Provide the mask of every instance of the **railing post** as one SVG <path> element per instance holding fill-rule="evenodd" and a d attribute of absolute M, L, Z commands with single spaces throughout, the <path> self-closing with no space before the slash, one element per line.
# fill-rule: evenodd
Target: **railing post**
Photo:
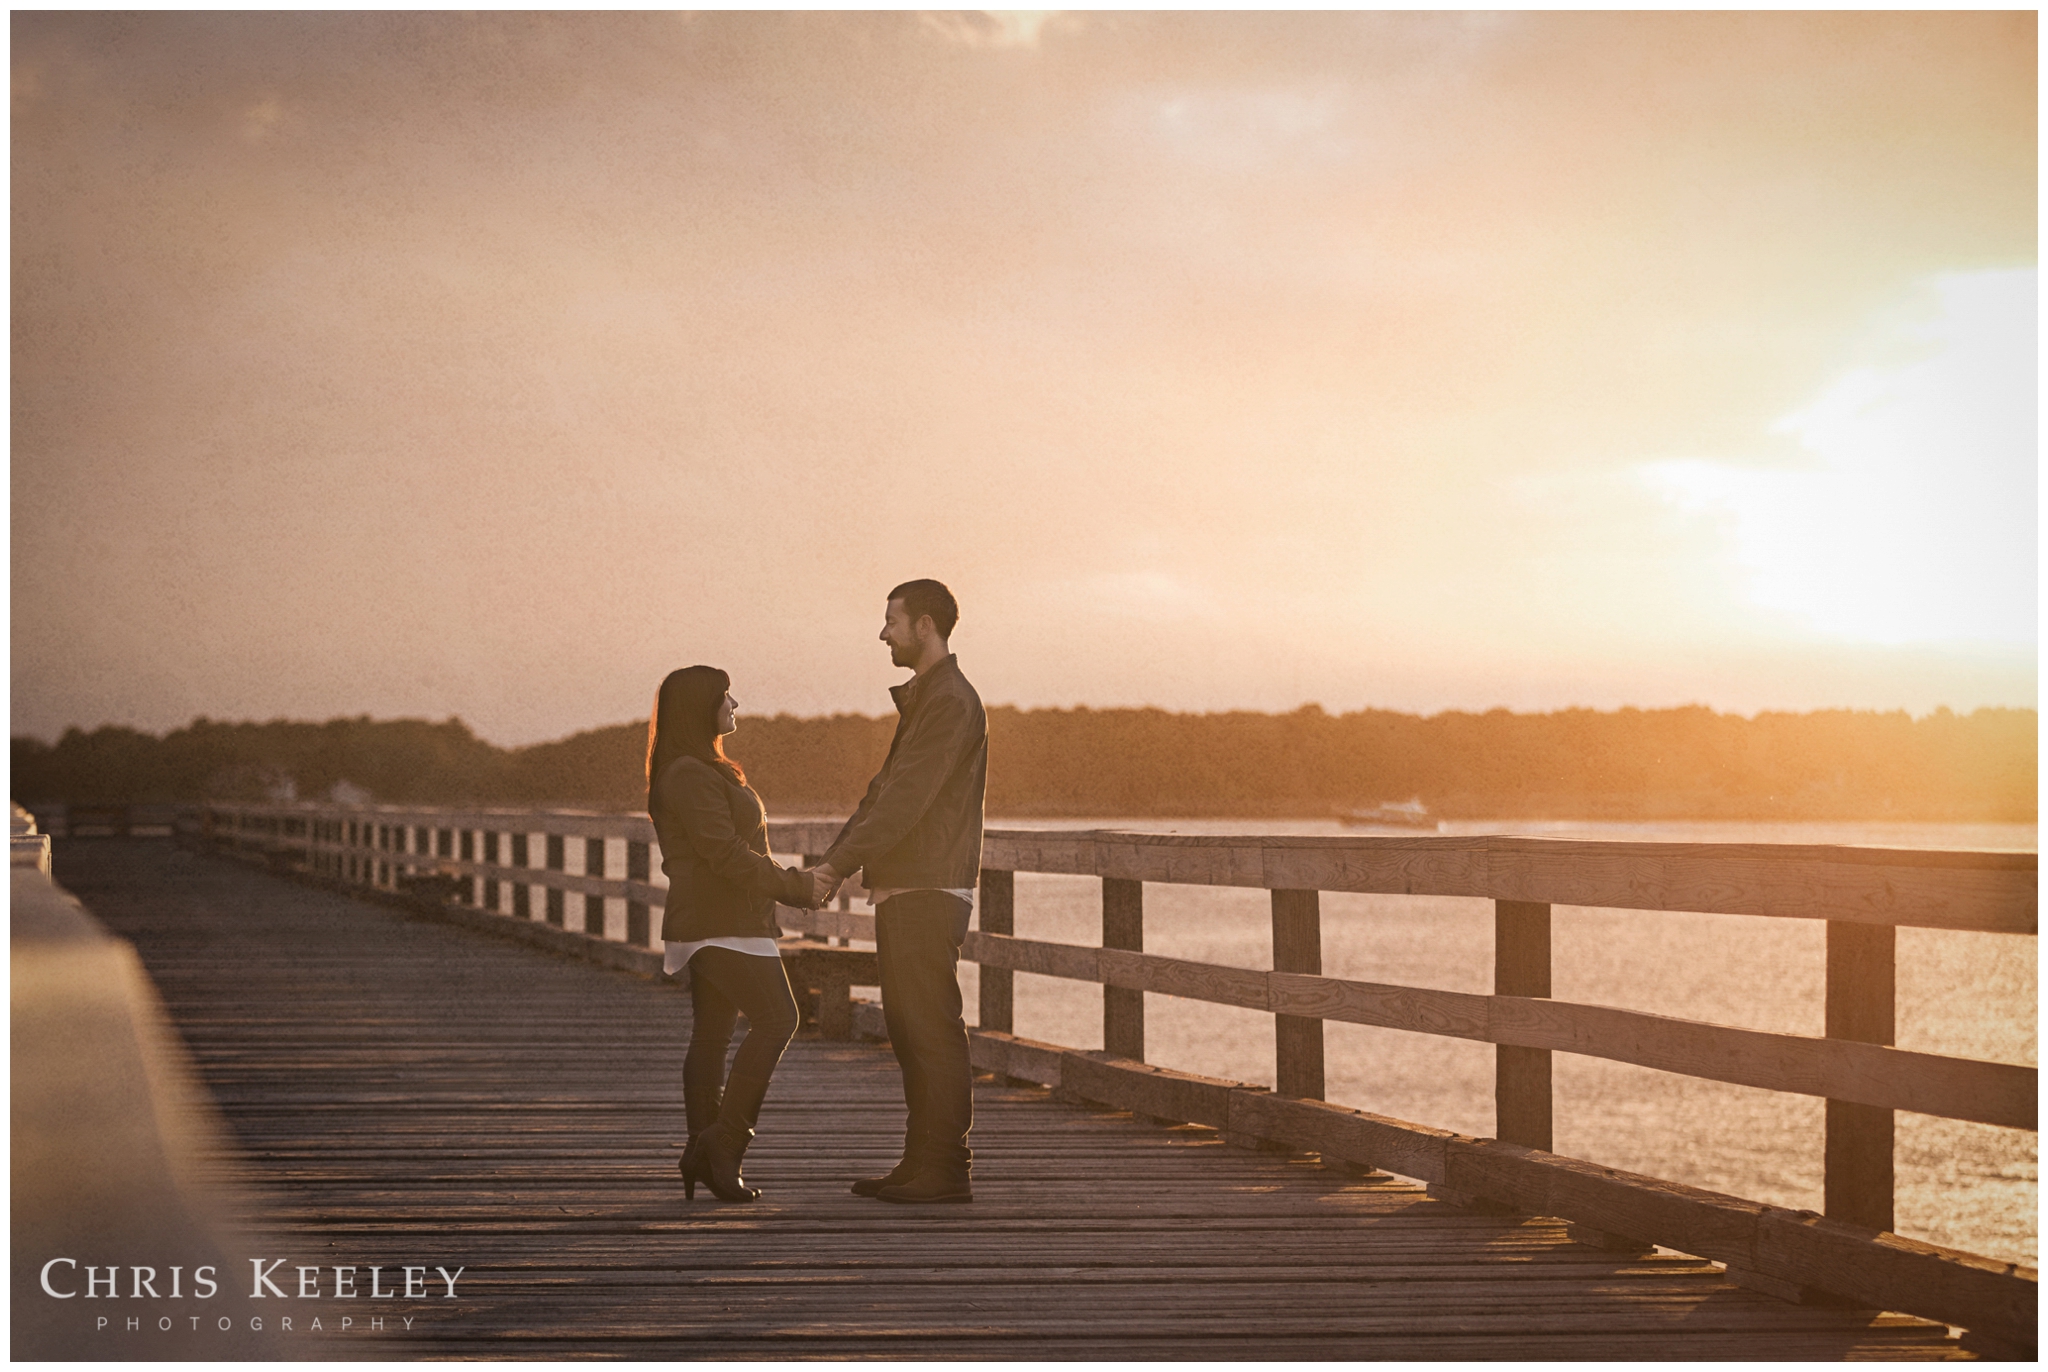
<path fill-rule="evenodd" d="M 1102 903 L 1102 947 L 1136 951 L 1143 951 L 1142 886 L 1141 881 L 1104 877 Z M 1109 1054 L 1142 1061 L 1145 1047 L 1143 990 L 1103 986 L 1104 1048 Z"/>
<path fill-rule="evenodd" d="M 466 828 L 460 831 L 459 844 L 459 852 L 460 860 L 468 864 L 476 860 L 475 831 Z M 462 894 L 462 902 L 473 907 L 478 904 L 478 879 L 474 873 L 466 873 L 463 879 Z"/>
<path fill-rule="evenodd" d="M 1552 1150 L 1552 1070 L 1550 1050 L 1496 1044 L 1496 1137 L 1503 1141 L 1546 1151 Z M 1548 998 L 1551 994 L 1550 905 L 1500 900 L 1495 903 L 1494 995 Z"/>
<path fill-rule="evenodd" d="M 627 915 L 626 941 L 637 949 L 650 946 L 651 934 L 648 905 L 643 901 L 629 900 L 626 907 Z M 646 883 L 650 881 L 650 844 L 629 840 L 626 849 L 626 877 L 628 881 Z"/>
<path fill-rule="evenodd" d="M 1322 971 L 1318 890 L 1272 890 L 1273 971 L 1319 975 Z M 1276 1090 L 1279 1095 L 1318 1100 L 1325 1098 L 1325 1070 L 1323 1020 L 1276 1013 Z"/>
<path fill-rule="evenodd" d="M 523 869 L 530 867 L 530 835 L 523 831 L 510 834 L 510 866 Z M 513 914 L 516 918 L 531 920 L 531 886 L 522 880 L 515 878 L 512 884 Z"/>
<path fill-rule="evenodd" d="M 1014 872 L 984 868 L 980 874 L 978 923 L 981 932 L 994 935 L 1014 935 Z M 978 1028 L 1008 1033 L 1014 1032 L 1014 975 L 1011 969 L 983 965 L 979 969 L 979 1001 Z"/>
<path fill-rule="evenodd" d="M 548 870 L 559 872 L 566 870 L 565 839 L 563 835 L 548 832 L 545 836 L 545 865 Z M 565 926 L 565 894 L 560 888 L 550 885 L 545 888 L 545 917 L 547 923 L 559 927 Z"/>
<path fill-rule="evenodd" d="M 815 917 L 819 912 L 807 910 L 802 912 L 808 922 L 805 931 L 807 936 L 817 939 L 829 947 L 833 940 L 829 934 L 821 933 Z M 807 853 L 797 854 L 797 864 L 799 868 L 807 871 L 822 862 L 822 855 Z M 842 938 L 841 943 L 846 943 Z"/>
<path fill-rule="evenodd" d="M 586 934 L 600 937 L 604 936 L 604 899 L 601 895 L 585 894 L 583 929 Z M 605 874 L 606 858 L 605 853 L 606 841 L 600 837 L 592 837 L 585 840 L 585 875 L 601 877 Z"/>
<path fill-rule="evenodd" d="M 1824 1212 L 1829 1218 L 1890 1232 L 1894 1223 L 1894 1114 L 1887 1108 L 1829 1099 L 1825 1101 Z M 1826 928 L 1825 1036 L 1882 1045 L 1894 1044 L 1896 929 L 1892 926 L 1829 921 Z"/>
<path fill-rule="evenodd" d="M 497 865 L 500 858 L 500 835 L 496 830 L 481 830 L 481 861 L 487 865 Z M 499 881 L 494 877 L 485 877 L 482 886 L 481 907 L 496 913 L 499 906 Z"/>
<path fill-rule="evenodd" d="M 837 898 L 836 910 L 848 913 L 851 909 L 851 896 L 845 892 L 845 884 L 843 883 Z M 814 868 L 824 861 L 825 853 L 804 854 L 801 860 L 804 869 Z M 850 947 L 853 941 L 851 936 L 843 933 L 835 939 L 826 936 L 824 941 L 840 947 Z"/>

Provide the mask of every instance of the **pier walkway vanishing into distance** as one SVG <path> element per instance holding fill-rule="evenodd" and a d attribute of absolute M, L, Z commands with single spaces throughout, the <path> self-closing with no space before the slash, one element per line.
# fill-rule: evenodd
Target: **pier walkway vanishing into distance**
<path fill-rule="evenodd" d="M 458 1300 L 414 1300 L 414 1323 L 327 1298 L 268 1302 L 265 1315 L 301 1314 L 276 1356 L 1484 1358 L 1946 1358 L 2032 1356 L 2035 1272 L 1888 1232 L 1892 1111 L 1900 1108 L 2033 1129 L 2035 1071 L 1891 1048 L 1892 931 L 1901 924 L 2035 934 L 2033 855 L 1449 838 L 1274 839 L 993 831 L 969 957 L 981 964 L 973 1205 L 892 1207 L 848 1195 L 847 1182 L 893 1162 L 903 1118 L 897 1076 L 872 1007 L 847 1001 L 847 985 L 872 985 L 871 914 L 786 911 L 789 961 L 817 1024 L 785 1057 L 747 1165 L 768 1194 L 750 1206 L 683 1200 L 676 1174 L 688 997 L 657 978 L 644 816 L 291 805 L 200 811 L 184 840 L 58 838 L 55 874 L 113 934 L 133 942 L 233 1140 L 218 1162 L 240 1182 L 251 1251 L 327 1269 L 463 1268 Z M 1550 1054 L 1560 1049 L 1828 1099 L 1826 1218 L 1602 1167 L 1549 1153 Z M 1828 1036 L 1804 1039 L 1548 999 L 1549 903 L 1828 920 Z M 1479 996 L 1322 977 L 1317 891 L 1482 895 L 1496 900 L 1495 995 Z M 1498 1139 L 1473 1138 L 1322 1102 L 1322 1021 L 1380 1024 L 1496 1044 Z M 1143 953 L 1145 882 L 1262 886 L 1272 892 L 1274 971 L 1197 964 Z M 1143 1062 L 1146 990 L 1275 1013 L 1278 1090 L 1169 1072 Z M 1102 983 L 1106 1049 L 1087 1053 L 1009 1035 L 1016 970 Z M 1100 948 L 1014 938 L 1011 872 L 1072 872 L 1102 880 Z M 773 832 L 778 853 L 816 853 L 829 827 L 785 824 Z M 111 1341 L 80 1356 L 150 1356 Z"/>

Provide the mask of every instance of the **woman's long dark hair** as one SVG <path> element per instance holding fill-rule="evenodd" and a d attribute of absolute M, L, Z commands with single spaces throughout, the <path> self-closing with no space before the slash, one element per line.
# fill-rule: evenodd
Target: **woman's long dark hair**
<path fill-rule="evenodd" d="M 655 783 L 666 767 L 680 756 L 698 757 L 725 771 L 736 783 L 745 784 L 745 774 L 738 764 L 725 755 L 717 728 L 718 714 L 731 684 L 727 672 L 708 666 L 698 665 L 672 671 L 659 686 L 650 720 L 647 761 L 648 807 L 652 814 Z"/>

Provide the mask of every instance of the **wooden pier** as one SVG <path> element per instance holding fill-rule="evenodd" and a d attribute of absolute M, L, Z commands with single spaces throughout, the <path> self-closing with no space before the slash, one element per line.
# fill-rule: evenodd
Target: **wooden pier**
<path fill-rule="evenodd" d="M 275 816 L 243 815 L 224 844 L 333 881 L 367 877 L 369 901 L 157 841 L 105 838 L 57 845 L 55 873 L 113 933 L 134 942 L 238 1146 L 219 1160 L 243 1185 L 252 1250 L 296 1266 L 379 1268 L 387 1291 L 407 1266 L 463 1268 L 456 1300 L 280 1299 L 264 1308 L 279 1357 L 992 1358 L 1950 1358 L 1971 1356 L 1948 1323 L 1843 1304 L 1764 1271 L 1739 1285 L 1720 1264 L 1570 1218 L 1572 1177 L 1604 1217 L 1624 1217 L 1641 1181 L 1518 1145 L 1464 1138 L 1279 1094 L 1146 1068 L 1128 1005 L 1106 1052 L 1084 1054 L 980 1032 L 976 1060 L 1004 1069 L 977 1082 L 976 1201 L 971 1207 L 895 1207 L 847 1195 L 847 1183 L 893 1162 L 903 1109 L 886 1047 L 807 1034 L 793 1045 L 770 1096 L 747 1172 L 768 1194 L 753 1206 L 683 1200 L 676 1175 L 687 998 L 646 973 L 650 947 L 571 932 L 568 893 L 648 900 L 644 864 L 624 880 L 564 872 L 559 838 L 544 869 L 490 871 L 476 823 L 383 824 L 313 815 L 292 835 Z M 1661 1224 L 1750 1245 L 1802 1234 L 1823 1260 L 1882 1247 L 1988 1313 L 1972 1331 L 1984 1351 L 2013 1351 L 2031 1333 L 2032 1273 L 1666 1184 L 1642 1210 Z M 983 1024 L 1002 1017 L 1001 964 L 1082 972 L 1074 956 L 1003 936 L 1000 868 L 982 907 Z M 1105 980 L 1194 979 L 1157 958 L 1119 965 L 1108 936 L 1084 969 Z M 1313 893 L 1279 892 L 1274 927 L 1304 964 Z M 460 901 L 529 878 L 543 899 L 493 916 Z M 1105 879 L 1105 933 L 1130 925 L 1134 878 Z M 1309 1033 L 1282 1034 L 1283 1082 L 1306 1085 Z M 1346 1010 L 1326 989 L 1284 1007 L 1313 1026 Z M 815 936 L 859 936 L 863 915 L 828 911 L 813 916 Z M 1371 1170 L 1373 1152 L 1407 1158 L 1436 1191 Z M 401 878 L 454 874 L 460 889 L 398 897 Z M 1525 1195 L 1543 1177 L 1546 1203 L 1505 1214 L 1501 1193 Z M 590 943 L 583 958 L 534 948 L 535 937 Z M 1254 990 L 1208 977 L 1208 994 L 1244 1003 Z M 1277 960 L 1256 995 L 1284 976 L 1317 977 Z M 143 1343 L 93 1356 L 150 1356 Z M 1496 1000 L 1541 992 L 1509 985 Z"/>

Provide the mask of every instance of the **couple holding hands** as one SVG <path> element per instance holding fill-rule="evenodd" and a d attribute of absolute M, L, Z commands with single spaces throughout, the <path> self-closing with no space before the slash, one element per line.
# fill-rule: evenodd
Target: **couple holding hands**
<path fill-rule="evenodd" d="M 703 665 L 676 670 L 661 683 L 650 725 L 647 800 L 669 882 L 662 929 L 668 974 L 689 969 L 694 1025 L 683 1072 L 689 1137 L 679 1166 L 689 1198 L 701 1180 L 722 1200 L 747 1202 L 760 1194 L 741 1178 L 740 1167 L 776 1064 L 800 1021 L 776 943 L 775 904 L 820 907 L 858 870 L 876 908 L 877 950 L 886 1027 L 901 1070 L 908 1117 L 903 1157 L 887 1175 L 854 1182 L 853 1193 L 901 1203 L 969 1202 L 972 1073 L 956 970 L 979 879 L 987 750 L 985 709 L 947 645 L 959 611 L 947 587 L 927 578 L 892 589 L 880 638 L 913 679 L 890 690 L 900 716 L 887 759 L 817 868 L 780 868 L 769 856 L 764 807 L 722 745 L 737 707 L 726 672 Z M 740 1014 L 749 1027 L 727 1074 L 726 1052 Z"/>

